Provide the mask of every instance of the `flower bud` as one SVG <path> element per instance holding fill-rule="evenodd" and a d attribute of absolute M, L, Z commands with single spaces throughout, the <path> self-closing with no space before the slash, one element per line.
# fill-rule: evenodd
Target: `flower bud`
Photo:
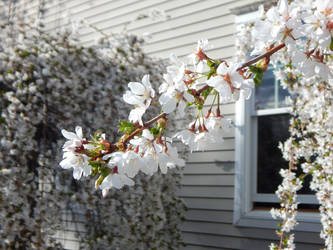
<path fill-rule="evenodd" d="M 159 128 L 161 128 L 165 129 L 167 126 L 167 119 L 163 117 L 161 118 L 157 121 L 157 123 Z"/>

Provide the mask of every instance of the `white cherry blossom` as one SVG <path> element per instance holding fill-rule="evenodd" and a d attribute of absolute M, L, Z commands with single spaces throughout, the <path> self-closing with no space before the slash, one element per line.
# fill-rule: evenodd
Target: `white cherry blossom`
<path fill-rule="evenodd" d="M 73 168 L 73 178 L 79 180 L 83 174 L 84 177 L 91 175 L 91 165 L 90 167 L 88 160 L 90 159 L 87 155 L 75 153 L 71 151 L 68 151 L 64 153 L 63 157 L 64 159 L 60 162 L 60 166 L 65 169 L 68 169 Z"/>
<path fill-rule="evenodd" d="M 126 175 L 118 173 L 111 173 L 113 174 L 109 174 L 103 181 L 100 186 L 100 190 L 101 188 L 103 190 L 103 194 L 108 192 L 106 191 L 112 188 L 120 189 L 124 186 L 126 185 L 128 186 L 132 186 L 135 184 L 133 180 L 126 176 Z"/>
<path fill-rule="evenodd" d="M 164 93 L 160 96 L 159 101 L 162 107 L 163 112 L 167 113 L 168 114 L 172 112 L 177 108 L 177 110 L 181 116 L 184 116 L 184 112 L 187 103 L 191 103 L 194 102 L 194 97 L 188 93 L 185 87 L 185 85 L 183 88 L 179 88 L 183 90 L 181 90 L 174 88 L 176 87 L 171 87 Z"/>
<path fill-rule="evenodd" d="M 130 89 L 123 95 L 123 99 L 125 102 L 135 106 L 135 108 L 131 111 L 129 116 L 129 120 L 133 122 L 139 122 L 139 124 L 143 126 L 142 117 L 146 110 L 150 105 L 152 100 L 155 96 L 155 92 L 151 85 L 150 81 L 149 80 L 149 75 L 145 75 L 142 79 L 142 83 L 136 82 L 130 82 L 128 85 Z"/>
<path fill-rule="evenodd" d="M 142 79 L 142 83 L 136 82 L 131 82 L 127 85 L 130 89 L 123 95 L 123 98 L 125 102 L 133 105 L 137 105 L 144 108 L 148 108 L 150 105 L 151 101 L 155 96 L 155 92 L 151 85 L 150 81 L 149 80 L 149 75 L 145 75 Z"/>
<path fill-rule="evenodd" d="M 191 62 L 194 66 L 194 71 L 198 72 L 199 73 L 205 73 L 209 72 L 209 68 L 210 69 L 207 64 L 206 56 L 204 51 L 212 47 L 209 44 L 207 39 L 200 39 L 197 43 L 196 51 L 188 56 Z"/>
<path fill-rule="evenodd" d="M 63 150 L 66 151 L 75 151 L 75 149 L 82 146 L 82 141 L 86 140 L 83 137 L 82 127 L 78 126 L 75 129 L 75 133 L 67 131 L 68 130 L 62 129 L 61 132 L 63 135 L 67 140 L 63 146 Z"/>

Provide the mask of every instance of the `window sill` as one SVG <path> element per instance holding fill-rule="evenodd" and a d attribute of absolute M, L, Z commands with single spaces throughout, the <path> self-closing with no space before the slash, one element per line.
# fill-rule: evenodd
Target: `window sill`
<path fill-rule="evenodd" d="M 274 229 L 278 229 L 277 223 L 281 220 L 273 219 L 271 216 L 269 211 L 261 210 L 253 210 L 240 216 L 239 220 L 235 221 L 234 226 L 245 227 L 263 228 Z M 312 232 L 316 232 L 316 233 L 320 232 L 321 228 L 320 219 L 320 214 L 312 212 L 298 212 L 296 218 L 296 219 L 299 224 L 295 227 L 295 231 Z"/>

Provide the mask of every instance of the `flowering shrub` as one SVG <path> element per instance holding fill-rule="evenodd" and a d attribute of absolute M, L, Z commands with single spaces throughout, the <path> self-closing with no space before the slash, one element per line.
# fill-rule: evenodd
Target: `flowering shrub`
<path fill-rule="evenodd" d="M 111 137 L 105 137 L 97 131 L 93 137 L 96 141 L 102 138 L 115 141 L 115 136 L 119 134 L 117 123 L 126 118 L 129 107 L 122 104 L 121 95 L 124 90 L 123 82 L 134 81 L 148 72 L 153 83 L 161 80 L 158 73 L 162 64 L 149 58 L 140 50 L 140 39 L 125 34 L 102 40 L 100 44 L 86 48 L 79 45 L 73 33 L 63 32 L 51 35 L 44 32 L 42 24 L 31 25 L 15 22 L 17 23 L 0 23 L 0 87 L 1 91 L 0 106 L 0 171 L 0 238 L 0 249 L 23 249 L 55 247 L 62 247 L 50 235 L 61 229 L 61 211 L 73 210 L 82 214 L 86 218 L 83 222 L 86 233 L 79 234 L 81 248 L 94 249 L 114 248 L 119 249 L 165 249 L 178 246 L 180 242 L 178 223 L 181 218 L 183 204 L 175 196 L 175 191 L 179 178 L 178 174 L 172 173 L 150 176 L 139 174 L 135 186 L 121 191 L 112 190 L 107 199 L 100 199 L 98 194 L 90 187 L 94 184 L 88 179 L 85 187 L 81 187 L 69 178 L 67 171 L 58 171 L 60 155 L 59 148 L 63 141 L 59 131 L 64 127 L 70 128 L 77 124 L 84 124 L 84 129 L 89 132 L 101 129 L 110 133 Z M 71 150 L 84 144 L 82 132 L 78 127 L 75 134 L 62 132 L 74 145 L 66 144 L 66 159 L 60 165 L 65 168 L 72 164 L 74 168 L 74 177 L 78 180 L 81 176 L 94 175 L 101 167 L 96 160 L 87 162 L 88 156 L 73 157 Z M 97 151 L 98 145 L 91 143 L 89 151 Z M 91 164 L 96 168 L 91 171 Z M 145 84 L 150 80 L 146 77 Z"/>
<path fill-rule="evenodd" d="M 179 139 L 193 150 L 204 150 L 208 144 L 223 140 L 223 132 L 231 126 L 232 122 L 221 115 L 220 105 L 227 102 L 236 101 L 242 96 L 248 99 L 254 86 L 261 84 L 263 75 L 269 64 L 284 64 L 285 68 L 276 74 L 284 86 L 289 89 L 293 96 L 293 116 L 290 127 L 291 137 L 281 146 L 285 157 L 289 162 L 289 169 L 280 170 L 284 181 L 276 192 L 281 201 L 281 209 L 272 210 L 272 215 L 282 219 L 282 226 L 278 233 L 281 239 L 279 245 L 272 244 L 270 249 L 294 249 L 293 235 L 287 235 L 297 223 L 295 219 L 297 206 L 296 193 L 302 186 L 305 175 L 312 175 L 311 187 L 316 193 L 319 202 L 323 228 L 321 236 L 325 241 L 327 249 L 333 249 L 332 177 L 333 171 L 332 137 L 333 133 L 332 97 L 333 2 L 329 0 L 308 1 L 296 0 L 289 4 L 287 0 L 280 0 L 278 4 L 267 10 L 261 9 L 261 17 L 250 27 L 244 27 L 241 32 L 243 36 L 237 44 L 240 50 L 237 54 L 238 60 L 233 62 L 210 58 L 205 52 L 208 45 L 206 40 L 199 41 L 195 52 L 190 57 L 193 61 L 187 65 L 174 56 L 170 57 L 171 65 L 167 67 L 163 82 L 159 89 L 160 96 L 158 100 L 161 106 L 161 114 L 146 123 L 141 117 L 157 98 L 155 90 L 151 87 L 148 74 L 139 82 L 130 82 L 128 91 L 123 96 L 124 101 L 134 106 L 129 115 L 129 122 L 121 122 L 120 129 L 122 134 L 116 142 L 107 141 L 104 134 L 99 134 L 89 141 L 83 138 L 79 126 L 76 130 L 76 134 L 63 130 L 63 134 L 68 140 L 63 147 L 64 159 L 60 164 L 65 168 L 73 168 L 74 178 L 78 179 L 82 176 L 98 175 L 95 188 L 101 188 L 104 195 L 113 187 L 118 188 L 135 185 L 133 179 L 140 172 L 150 176 L 160 170 L 163 174 L 169 168 L 184 164 L 171 144 L 171 140 L 165 133 L 169 114 L 176 111 L 182 116 L 188 106 L 196 106 L 196 119 L 189 124 L 188 128 L 177 133 L 173 137 Z M 210 94 L 213 98 L 213 103 L 207 112 L 203 112 L 203 105 Z M 252 55 L 258 56 L 246 62 L 244 49 L 252 49 Z M 302 176 L 296 176 L 297 167 L 303 170 Z"/>

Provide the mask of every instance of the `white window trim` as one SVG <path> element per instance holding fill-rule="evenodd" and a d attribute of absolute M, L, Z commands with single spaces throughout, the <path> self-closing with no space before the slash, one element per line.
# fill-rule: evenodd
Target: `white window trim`
<path fill-rule="evenodd" d="M 272 110 L 264 110 L 254 111 L 253 109 L 252 100 L 245 100 L 242 98 L 236 102 L 235 109 L 236 113 L 235 120 L 235 182 L 234 205 L 234 213 L 233 222 L 235 226 L 266 228 L 276 229 L 278 228 L 277 224 L 279 221 L 272 218 L 269 211 L 255 210 L 252 209 L 252 205 L 253 189 L 252 184 L 255 179 L 253 173 L 255 169 L 251 147 L 251 141 L 253 141 L 257 133 L 253 131 L 253 124 L 250 113 L 258 115 L 272 114 Z M 303 212 L 298 212 L 296 218 L 299 223 L 295 229 L 296 231 L 319 232 L 321 231 L 320 217 L 319 213 Z M 236 24 L 249 22 L 255 19 L 258 15 L 258 11 L 236 16 L 235 20 Z M 289 108 L 280 108 L 278 109 L 274 109 L 273 113 L 287 113 Z M 309 199 L 306 195 L 300 198 L 303 199 Z"/>

